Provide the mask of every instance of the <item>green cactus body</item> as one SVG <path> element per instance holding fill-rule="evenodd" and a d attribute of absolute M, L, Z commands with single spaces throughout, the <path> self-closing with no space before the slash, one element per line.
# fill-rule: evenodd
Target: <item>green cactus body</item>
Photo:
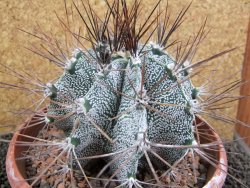
<path fill-rule="evenodd" d="M 122 69 L 126 68 L 127 63 L 127 59 L 116 59 L 108 66 L 104 73 L 96 75 L 96 79 L 94 83 L 90 89 L 82 99 L 85 100 L 78 100 L 79 103 L 86 103 L 84 104 L 79 104 L 77 111 L 79 117 L 81 122 L 79 127 L 74 134 L 73 137 L 79 138 L 81 144 L 76 149 L 77 153 L 81 156 L 86 156 L 99 154 L 103 153 L 106 149 L 108 143 L 112 141 L 106 138 L 111 137 L 111 133 L 113 128 L 112 121 L 109 119 L 116 116 L 120 101 L 120 96 L 115 92 L 121 90 L 122 85 L 123 81 L 123 76 L 124 72 L 120 71 L 116 71 L 116 69 Z M 101 131 L 95 127 L 99 127 L 107 136 L 103 135 Z M 89 148 L 87 153 L 86 148 Z"/>
<path fill-rule="evenodd" d="M 68 113 L 75 112 L 64 120 L 55 122 L 57 126 L 65 130 L 71 130 L 77 120 L 79 124 L 74 132 L 68 132 L 73 141 L 77 141 L 76 150 L 78 157 L 84 157 L 116 152 L 124 150 L 117 160 L 116 155 L 106 158 L 107 162 L 114 161 L 110 167 L 111 174 L 120 180 L 132 179 L 136 179 L 139 165 L 148 166 L 143 154 L 149 147 L 145 142 L 145 136 L 150 142 L 157 143 L 161 143 L 173 145 L 188 145 L 192 144 L 194 137 L 192 130 L 192 125 L 194 120 L 194 116 L 190 109 L 189 105 L 193 99 L 193 87 L 191 83 L 188 79 L 184 82 L 178 84 L 178 81 L 186 78 L 184 74 L 174 75 L 172 70 L 176 63 L 168 54 L 160 50 L 155 50 L 149 45 L 145 54 L 139 58 L 134 58 L 127 52 L 114 54 L 111 59 L 110 63 L 100 70 L 97 64 L 91 63 L 83 56 L 83 52 L 78 52 L 73 69 L 70 73 L 66 70 L 64 75 L 56 82 L 55 86 L 58 91 L 56 97 L 50 99 L 67 105 L 73 103 L 69 109 L 63 110 L 59 109 L 64 107 L 57 103 L 50 105 L 48 114 L 59 115 L 65 115 Z M 154 148 L 154 151 L 163 159 L 172 164 L 182 157 L 186 153 L 187 149 Z M 153 155 L 149 155 L 150 159 L 156 164 L 158 169 L 168 169 L 162 162 Z M 81 162 L 83 166 L 90 160 L 85 160 Z M 141 95 L 141 88 L 146 91 Z M 144 75 L 144 84 L 141 82 Z M 166 79 L 160 80 L 166 75 Z M 143 69 L 144 65 L 144 74 L 142 76 Z"/>
<path fill-rule="evenodd" d="M 56 126 L 62 129 L 67 133 L 71 130 L 74 123 L 76 119 L 75 115 L 73 115 L 69 118 L 62 118 L 71 112 L 73 110 L 65 108 L 67 105 L 71 105 L 76 99 L 81 97 L 86 94 L 93 84 L 95 78 L 95 74 L 98 70 L 97 62 L 92 59 L 86 59 L 86 57 L 81 50 L 77 49 L 75 54 L 73 56 L 73 62 L 69 61 L 68 63 L 72 63 L 75 64 L 73 68 L 74 72 L 69 73 L 69 69 L 66 68 L 64 73 L 58 80 L 54 85 L 57 89 L 57 97 L 53 98 L 48 108 L 48 116 L 57 118 Z"/>
<path fill-rule="evenodd" d="M 167 74 L 167 78 L 158 85 L 150 94 L 150 101 L 152 101 L 151 107 L 160 112 L 158 113 L 148 111 L 148 134 L 149 140 L 155 143 L 162 143 L 174 145 L 190 145 L 194 139 L 192 131 L 192 127 L 194 118 L 194 115 L 186 110 L 186 106 L 189 102 L 191 97 L 190 92 L 192 87 L 190 81 L 187 81 L 181 84 L 177 84 L 177 79 L 181 79 L 182 75 L 177 75 L 181 78 L 175 78 L 171 72 L 169 68 L 176 64 L 168 55 L 161 53 L 162 55 L 154 54 L 154 52 L 148 54 L 146 58 L 145 81 L 145 89 L 149 91 L 155 84 L 161 80 L 163 76 Z M 173 163 L 181 157 L 184 154 L 186 150 L 178 149 L 171 149 L 155 148 L 158 154 L 164 159 L 170 163 Z M 163 165 L 158 160 L 159 167 Z M 160 95 L 156 93 L 161 93 Z"/>
<path fill-rule="evenodd" d="M 119 179 L 124 180 L 132 177 L 136 177 L 138 169 L 138 165 L 139 161 L 143 154 L 139 147 L 130 148 L 142 141 L 142 135 L 146 132 L 147 128 L 147 116 L 146 109 L 139 103 L 138 98 L 138 92 L 142 82 L 141 69 L 141 64 L 131 57 L 128 66 L 127 71 L 124 77 L 124 82 L 122 92 L 126 95 L 121 97 L 121 101 L 120 106 L 118 112 L 119 118 L 114 123 L 114 128 L 112 131 L 112 136 L 116 141 L 111 147 L 111 151 L 114 152 L 126 149 L 130 149 L 124 152 L 111 166 L 112 173 L 117 172 L 116 176 Z M 116 156 L 114 156 L 110 159 L 115 159 Z"/>

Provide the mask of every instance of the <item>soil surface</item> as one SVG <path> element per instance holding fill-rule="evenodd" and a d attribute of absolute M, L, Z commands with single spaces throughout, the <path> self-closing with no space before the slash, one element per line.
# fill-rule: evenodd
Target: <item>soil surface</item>
<path fill-rule="evenodd" d="M 249 179 L 250 175 L 250 156 L 249 156 L 243 152 L 245 151 L 239 146 L 237 142 L 235 142 L 228 145 L 227 145 L 226 149 L 228 153 L 228 157 L 229 165 L 232 168 L 229 168 L 229 174 L 230 174 L 237 179 L 234 179 L 229 176 L 227 178 L 225 183 L 224 188 L 237 188 L 250 187 L 250 183 Z M 1 143 L 0 141 L 0 188 L 10 188 L 10 186 L 8 182 L 5 170 L 5 157 L 7 152 L 8 144 L 6 143 Z M 10 139 L 12 135 L 8 135 L 7 136 L 3 136 L 0 138 Z M 244 187 L 241 183 L 245 184 L 245 186 Z M 235 169 L 230 169 L 233 168 Z"/>
<path fill-rule="evenodd" d="M 26 161 L 27 177 L 31 179 L 38 176 L 49 166 L 50 166 L 44 174 L 45 178 L 41 178 L 32 186 L 35 188 L 48 188 L 52 187 L 59 188 L 70 187 L 73 183 L 74 187 L 85 188 L 89 188 L 89 187 L 81 171 L 76 164 L 73 168 L 72 176 L 70 170 L 66 173 L 58 173 L 64 169 L 68 170 L 68 166 L 65 168 L 65 164 L 69 164 L 68 160 L 70 155 L 68 154 L 63 154 L 55 163 L 56 156 L 60 156 L 61 149 L 60 151 L 57 146 L 46 145 L 40 146 L 44 143 L 38 140 L 33 142 L 39 146 L 30 147 L 30 150 L 25 154 L 28 156 L 35 156 L 35 158 L 28 158 Z M 194 157 L 190 151 L 175 167 L 175 169 L 166 175 L 161 175 L 165 173 L 157 170 L 158 176 L 161 176 L 160 180 L 162 184 L 165 184 L 171 187 L 180 187 L 187 188 L 192 187 L 197 188 L 202 187 L 205 183 L 208 164 L 201 160 L 199 156 L 194 154 Z M 48 130 L 44 129 L 39 133 L 38 138 L 53 142 L 57 141 L 64 140 L 66 137 L 62 130 L 60 130 L 54 127 L 50 127 Z M 89 177 L 96 177 L 97 173 L 101 171 L 106 164 L 103 160 L 96 160 L 91 163 L 91 162 L 85 167 L 84 172 Z M 151 183 L 155 183 L 151 181 L 155 177 L 145 170 L 147 169 L 141 170 L 139 169 L 137 178 L 141 181 Z M 102 188 L 108 182 L 92 179 L 88 179 L 93 187 L 98 188 Z M 100 178 L 101 179 L 109 179 L 112 175 L 106 170 Z M 112 182 L 108 184 L 108 188 L 113 188 L 119 186 L 118 182 Z M 151 188 L 153 184 L 149 185 L 142 184 L 146 188 Z M 31 184 L 34 179 L 30 182 Z"/>

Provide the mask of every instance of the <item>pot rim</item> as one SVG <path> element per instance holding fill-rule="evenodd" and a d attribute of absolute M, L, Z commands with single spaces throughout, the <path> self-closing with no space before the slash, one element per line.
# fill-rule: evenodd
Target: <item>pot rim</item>
<path fill-rule="evenodd" d="M 6 170 L 8 179 L 10 184 L 12 188 L 20 188 L 18 187 L 27 188 L 32 188 L 24 178 L 25 174 L 25 167 L 21 160 L 15 160 L 20 153 L 18 153 L 18 149 L 15 144 L 16 142 L 20 137 L 19 135 L 20 131 L 19 131 L 15 133 L 14 134 L 9 145 L 9 146 L 6 158 Z M 219 144 L 218 147 L 219 152 L 217 153 L 219 161 L 216 165 L 216 169 L 210 165 L 210 169 L 208 170 L 212 172 L 211 174 L 210 172 L 210 177 L 208 177 L 209 181 L 202 187 L 205 188 L 212 188 L 216 187 L 219 188 L 223 186 L 226 178 L 228 165 L 226 152 L 224 147 L 223 144 Z M 200 122 L 204 122 L 206 124 L 204 124 L 208 129 L 214 136 L 218 142 L 222 143 L 222 142 L 219 136 L 213 129 L 205 120 L 198 118 L 199 123 Z M 34 118 L 35 115 L 28 120 L 20 126 L 21 128 L 25 127 L 30 120 L 30 119 Z M 32 131 L 34 127 L 30 127 L 26 129 L 23 129 L 24 131 L 32 129 Z M 40 129 L 42 128 L 37 128 L 37 133 Z M 45 125 L 41 123 L 41 127 Z M 34 130 L 33 133 L 35 132 Z"/>

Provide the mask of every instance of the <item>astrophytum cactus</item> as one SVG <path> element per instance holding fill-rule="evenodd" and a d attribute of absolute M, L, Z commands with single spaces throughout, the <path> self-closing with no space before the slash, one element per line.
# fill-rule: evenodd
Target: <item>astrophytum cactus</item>
<path fill-rule="evenodd" d="M 106 2 L 108 7 L 104 21 L 95 13 L 89 3 L 87 8 L 83 3 L 84 12 L 80 11 L 79 6 L 72 2 L 82 20 L 87 32 L 87 37 L 82 37 L 70 30 L 69 26 L 59 18 L 60 23 L 64 26 L 66 31 L 80 44 L 73 48 L 71 58 L 64 54 L 59 42 L 52 43 L 50 37 L 38 37 L 50 44 L 52 51 L 45 49 L 49 56 L 38 53 L 63 68 L 63 73 L 55 81 L 42 85 L 45 90 L 43 97 L 44 101 L 49 97 L 49 104 L 43 115 L 47 126 L 54 125 L 59 129 L 64 131 L 67 138 L 61 141 L 55 140 L 55 146 L 60 146 L 58 150 L 64 149 L 55 159 L 53 165 L 64 153 L 68 153 L 64 160 L 66 172 L 79 167 L 91 188 L 91 183 L 85 173 L 85 167 L 94 159 L 102 159 L 106 163 L 100 171 L 91 177 L 106 179 L 101 175 L 106 174 L 109 178 L 104 187 L 108 187 L 108 183 L 112 180 L 118 181 L 118 187 L 141 187 L 149 183 L 145 183 L 141 177 L 145 173 L 151 174 L 154 185 L 161 186 L 160 176 L 172 169 L 191 151 L 203 155 L 196 125 L 196 118 L 222 99 L 227 99 L 224 94 L 238 86 L 236 82 L 224 86 L 225 90 L 218 94 L 212 95 L 206 100 L 201 99 L 206 93 L 204 88 L 211 83 L 206 84 L 202 87 L 196 87 L 191 83 L 191 78 L 199 73 L 199 68 L 212 59 L 231 51 L 227 50 L 201 61 L 192 62 L 198 47 L 207 34 L 205 30 L 206 21 L 201 27 L 197 34 L 189 38 L 185 44 L 174 40 L 170 40 L 170 36 L 181 25 L 184 16 L 190 5 L 182 9 L 172 25 L 169 22 L 169 15 L 167 9 L 163 20 L 161 19 L 162 11 L 155 11 L 160 4 L 160 0 L 143 23 L 139 23 L 139 18 L 141 1 L 135 1 L 130 8 L 124 0 L 116 0 L 112 3 Z M 31 184 L 33 185 L 39 180 L 52 165 L 52 164 Z M 175 57 L 167 50 L 175 45 Z M 91 48 L 85 46 L 80 38 L 91 44 Z M 53 53 L 55 46 L 60 53 Z M 21 86 L 22 90 L 31 90 Z M 18 77 L 25 78 L 19 74 Z M 220 118 L 214 114 L 213 117 Z M 64 62 L 60 61 L 63 57 Z M 13 86 L 5 84 L 9 87 Z"/>
<path fill-rule="evenodd" d="M 133 20 L 126 20 L 126 7 L 124 2 L 122 13 L 116 12 L 116 16 L 125 23 L 119 25 L 120 33 L 119 49 L 113 50 L 116 44 L 114 39 L 107 42 L 103 36 L 95 48 L 84 51 L 80 49 L 75 49 L 65 67 L 64 74 L 53 84 L 47 88 L 46 93 L 51 99 L 51 103 L 48 109 L 48 116 L 53 117 L 56 126 L 66 132 L 75 148 L 78 158 L 113 153 L 120 153 L 107 158 L 107 163 L 111 162 L 110 171 L 120 180 L 136 178 L 139 168 L 144 169 L 150 168 L 151 161 L 160 169 L 165 170 L 169 168 L 165 163 L 172 165 L 186 154 L 189 149 L 158 147 L 152 144 L 157 143 L 163 143 L 167 145 L 181 146 L 190 145 L 196 142 L 194 137 L 193 128 L 197 103 L 197 89 L 192 85 L 189 75 L 188 58 L 182 63 L 178 63 L 166 52 L 161 44 L 154 42 L 143 44 L 138 43 L 129 46 L 133 39 L 137 40 L 139 35 L 134 36 L 131 27 Z M 88 160 L 81 160 L 83 166 L 87 164 Z M 135 14 L 138 8 L 136 3 L 136 8 L 131 13 Z M 147 152 L 150 147 L 154 147 L 151 153 Z M 118 8 L 113 11 L 120 11 Z"/>

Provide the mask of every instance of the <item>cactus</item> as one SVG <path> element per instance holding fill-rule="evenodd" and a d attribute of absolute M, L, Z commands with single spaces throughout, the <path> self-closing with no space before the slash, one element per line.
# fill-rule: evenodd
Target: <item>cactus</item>
<path fill-rule="evenodd" d="M 124 45 L 117 49 L 115 40 L 109 40 L 110 45 L 105 45 L 104 36 L 99 36 L 100 40 L 95 42 L 99 45 L 86 51 L 75 49 L 70 60 L 66 63 L 64 74 L 53 84 L 54 92 L 50 89 L 45 93 L 50 93 L 51 103 L 48 108 L 47 117 L 56 117 L 54 123 L 59 129 L 64 129 L 72 143 L 79 158 L 120 152 L 124 151 L 117 160 L 116 155 L 106 158 L 107 163 L 114 161 L 110 166 L 110 170 L 121 183 L 136 180 L 139 166 L 144 169 L 148 168 L 153 162 L 158 170 L 166 170 L 170 167 L 165 165 L 163 160 L 172 165 L 183 157 L 187 153 L 188 148 L 181 149 L 154 147 L 155 155 L 147 152 L 151 147 L 150 143 L 163 143 L 169 145 L 187 146 L 196 143 L 194 138 L 193 125 L 195 117 L 195 111 L 194 106 L 196 102 L 197 90 L 192 84 L 184 62 L 178 64 L 163 48 L 162 44 L 153 42 L 142 44 L 138 42 L 130 46 L 129 42 L 139 37 L 131 31 L 137 26 L 132 24 L 132 29 L 128 27 L 133 23 L 126 19 L 127 13 L 126 2 L 122 1 L 123 11 L 116 9 L 110 9 L 116 11 L 116 16 L 124 22 L 124 28 L 118 28 L 122 39 L 118 43 Z M 140 6 L 136 1 L 135 9 L 130 12 L 135 14 Z M 89 160 L 81 160 L 81 166 L 85 166 Z M 104 53 L 108 59 L 102 59 Z M 99 32 L 105 30 L 101 28 Z M 181 67 L 184 71 L 179 71 Z"/>
<path fill-rule="evenodd" d="M 181 145 L 190 145 L 194 140 L 194 136 L 192 130 L 192 126 L 194 119 L 194 114 L 189 106 L 193 103 L 192 94 L 193 87 L 189 78 L 182 84 L 174 86 L 177 82 L 185 77 L 183 74 L 176 76 L 173 75 L 172 68 L 177 64 L 170 56 L 163 51 L 161 55 L 156 54 L 152 46 L 147 46 L 147 52 L 140 57 L 134 57 L 128 52 L 121 55 L 113 54 L 111 54 L 111 62 L 102 70 L 98 70 L 97 64 L 93 61 L 89 62 L 85 57 L 84 52 L 79 50 L 75 54 L 71 63 L 75 64 L 74 73 L 70 73 L 67 69 L 64 73 L 53 86 L 57 88 L 55 95 L 51 95 L 52 102 L 48 109 L 48 116 L 52 115 L 60 118 L 55 121 L 56 126 L 68 132 L 70 138 L 77 141 L 76 150 L 79 157 L 101 154 L 127 149 L 137 144 L 139 148 L 135 148 L 115 162 L 113 166 L 114 171 L 128 156 L 131 160 L 119 174 L 124 179 L 128 178 L 128 174 L 135 176 L 137 171 L 137 166 L 143 155 L 144 150 L 149 146 L 146 140 L 150 142 L 163 142 L 168 144 Z M 187 150 L 169 149 L 160 148 L 156 151 L 162 158 L 172 164 L 183 156 Z M 64 110 L 60 110 L 64 105 L 71 104 L 73 100 L 74 104 L 71 110 Z M 67 116 L 68 111 L 74 112 L 74 115 L 60 121 L 61 116 Z M 76 121 L 80 121 L 78 127 L 72 134 L 71 132 Z M 160 91 L 173 87 L 163 94 L 157 95 Z M 147 93 L 153 86 L 156 86 L 148 97 Z M 166 78 L 163 82 L 159 82 L 166 73 Z M 127 71 L 114 71 L 116 70 L 124 69 Z"/>
<path fill-rule="evenodd" d="M 232 50 L 227 50 L 202 61 L 190 64 L 197 49 L 206 34 L 204 24 L 195 37 L 191 39 L 183 46 L 177 46 L 177 54 L 174 59 L 166 49 L 176 43 L 169 43 L 169 38 L 182 22 L 184 16 L 190 5 L 182 9 L 169 31 L 166 31 L 168 19 L 160 20 L 160 12 L 151 22 L 152 16 L 160 2 L 159 1 L 146 20 L 137 31 L 138 14 L 140 7 L 140 3 L 136 1 L 130 10 L 125 1 L 115 1 L 111 4 L 107 3 L 109 8 L 103 21 L 98 22 L 99 18 L 95 15 L 90 7 L 90 13 L 87 12 L 88 20 L 84 19 L 78 7 L 73 3 L 83 22 L 86 27 L 92 48 L 83 49 L 77 46 L 72 52 L 72 56 L 65 60 L 63 73 L 57 80 L 51 83 L 44 84 L 44 97 L 51 99 L 44 116 L 47 126 L 54 125 L 59 129 L 63 130 L 67 137 L 59 143 L 64 145 L 65 149 L 58 157 L 67 151 L 76 159 L 75 168 L 80 168 L 91 188 L 91 183 L 89 182 L 84 170 L 93 158 L 104 158 L 106 165 L 96 178 L 100 178 L 103 173 L 107 171 L 111 175 L 105 186 L 107 187 L 110 180 L 116 178 L 120 187 L 142 187 L 143 183 L 139 179 L 139 173 L 146 172 L 151 173 L 157 186 L 163 186 L 157 173 L 171 170 L 190 151 L 203 152 L 195 148 L 200 145 L 195 126 L 196 116 L 225 96 L 217 95 L 204 103 L 202 99 L 202 88 L 195 87 L 191 81 L 191 77 L 197 74 L 192 70 L 217 57 Z M 157 26 L 144 43 L 142 39 L 155 22 Z M 156 29 L 158 33 L 157 40 L 149 42 Z M 65 164 L 69 166 L 71 161 L 70 156 Z M 66 27 L 73 37 L 77 36 Z M 228 88 L 234 85 L 228 84 Z M 30 90 L 23 87 L 22 90 Z M 37 178 L 32 184 L 36 184 Z M 83 5 L 86 12 L 87 7 Z M 7 84 L 8 88 L 13 86 Z M 23 78 L 19 73 L 19 77 Z"/>

